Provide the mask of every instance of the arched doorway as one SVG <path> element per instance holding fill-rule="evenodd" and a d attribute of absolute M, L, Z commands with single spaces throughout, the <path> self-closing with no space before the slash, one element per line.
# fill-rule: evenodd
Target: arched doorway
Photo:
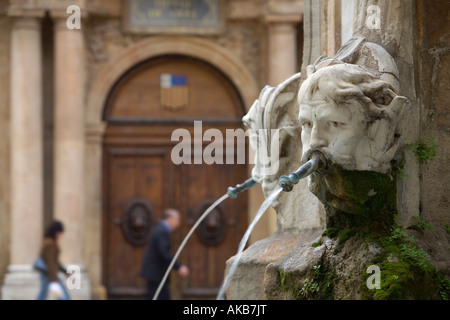
<path fill-rule="evenodd" d="M 111 297 L 138 296 L 144 294 L 145 282 L 138 276 L 147 238 L 152 227 L 160 218 L 164 209 L 170 207 L 178 208 L 182 215 L 182 226 L 171 236 L 174 252 L 206 206 L 226 192 L 227 187 L 241 182 L 247 178 L 248 172 L 245 164 L 192 164 L 174 164 L 171 157 L 171 151 L 178 141 L 171 141 L 172 131 L 183 128 L 191 132 L 192 144 L 196 143 L 194 121 L 202 121 L 202 131 L 212 128 L 218 129 L 226 137 L 226 129 L 241 129 L 241 119 L 245 112 L 241 98 L 232 84 L 223 74 L 208 64 L 197 59 L 180 55 L 171 55 L 154 58 L 139 64 L 124 74 L 111 90 L 105 105 L 103 118 L 107 125 L 103 143 L 103 282 Z M 181 262 L 189 266 L 192 271 L 187 279 L 181 279 L 175 274 L 171 283 L 174 298 L 209 298 L 215 295 L 224 275 L 225 261 L 234 254 L 247 223 L 247 197 L 243 195 L 234 200 L 227 200 L 218 208 L 191 239 L 180 257 Z M 201 142 L 203 146 L 209 145 L 209 141 Z"/>

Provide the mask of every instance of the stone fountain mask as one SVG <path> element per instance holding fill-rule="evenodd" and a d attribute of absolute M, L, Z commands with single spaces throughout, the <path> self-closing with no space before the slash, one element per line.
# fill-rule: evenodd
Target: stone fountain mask
<path fill-rule="evenodd" d="M 325 206 L 327 213 L 327 227 L 342 227 L 343 223 L 347 224 L 350 216 L 338 214 L 340 212 L 349 213 L 354 217 L 366 217 L 365 224 L 375 219 L 377 225 L 387 229 L 392 222 L 396 195 L 395 180 L 390 176 L 392 160 L 401 159 L 399 122 L 410 103 L 405 97 L 397 95 L 395 83 L 382 79 L 380 73 L 359 65 L 347 63 L 333 59 L 328 59 L 319 63 L 301 86 L 298 94 L 299 118 L 302 128 L 301 138 L 303 147 L 303 161 L 307 160 L 312 151 L 320 150 L 328 160 L 327 169 L 322 172 L 316 172 L 311 175 L 309 188 Z"/>
<path fill-rule="evenodd" d="M 255 166 L 252 172 L 253 179 L 261 184 L 266 198 L 278 185 L 278 177 L 298 169 L 302 162 L 306 161 L 312 151 L 318 149 L 324 153 L 330 165 L 350 171 L 369 171 L 383 175 L 391 173 L 391 160 L 401 158 L 400 145 L 400 130 L 398 124 L 410 104 L 406 98 L 398 95 L 399 87 L 398 69 L 394 60 L 385 49 L 378 45 L 357 37 L 349 40 L 333 58 L 320 57 L 315 64 L 306 68 L 307 77 L 304 81 L 300 74 L 293 75 L 275 88 L 266 86 L 242 121 L 249 127 L 250 143 L 255 151 Z M 347 191 L 342 186 L 343 180 L 333 185 L 333 179 L 341 176 L 342 171 L 329 170 L 327 174 L 311 174 L 310 189 L 322 203 L 343 204 L 341 211 L 350 212 L 357 208 L 348 201 L 341 201 Z M 282 217 L 292 217 L 291 210 L 302 208 L 306 211 L 313 209 L 313 200 L 297 186 L 291 193 L 282 193 L 272 205 L 275 209 L 282 224 L 286 226 L 293 221 Z M 279 149 L 279 157 L 271 157 L 270 169 L 277 168 L 269 171 L 258 154 L 263 150 L 262 154 L 273 155 L 272 151 Z M 279 136 L 271 136 L 274 128 Z M 366 193 L 373 195 L 371 187 Z"/>
<path fill-rule="evenodd" d="M 390 162 L 394 157 L 399 149 L 400 141 L 397 126 L 408 104 L 408 100 L 404 97 L 397 95 L 392 84 L 380 79 L 380 75 L 359 65 L 345 63 L 331 59 L 324 67 L 319 68 L 304 81 L 298 93 L 299 115 L 299 120 L 302 126 L 301 138 L 303 147 L 303 159 L 307 158 L 311 151 L 317 149 L 321 150 L 331 162 L 339 165 L 348 170 L 364 170 L 388 173 L 391 168 Z"/>
<path fill-rule="evenodd" d="M 252 171 L 252 176 L 254 180 L 261 184 L 264 192 L 266 196 L 271 193 L 277 185 L 279 175 L 294 170 L 300 165 L 301 155 L 301 144 L 299 147 L 297 138 L 300 134 L 300 126 L 298 122 L 298 109 L 296 105 L 296 100 L 299 87 L 300 78 L 300 74 L 295 74 L 276 87 L 266 86 L 261 92 L 259 97 L 250 109 L 248 113 L 243 119 L 244 124 L 249 128 L 249 140 L 251 147 L 255 150 L 254 163 L 255 165 Z"/>

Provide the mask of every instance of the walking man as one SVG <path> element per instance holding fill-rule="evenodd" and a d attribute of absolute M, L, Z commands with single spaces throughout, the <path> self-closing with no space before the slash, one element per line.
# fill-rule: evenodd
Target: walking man
<path fill-rule="evenodd" d="M 180 226 L 180 213 L 175 209 L 166 209 L 163 214 L 162 221 L 154 228 L 150 237 L 146 254 L 143 261 L 140 275 L 147 280 L 147 299 L 152 299 L 173 257 L 171 253 L 170 232 L 171 232 Z M 158 300 L 171 300 L 169 279 L 167 279 L 158 296 Z M 183 277 L 187 277 L 189 273 L 189 269 L 185 265 L 175 262 L 173 268 L 178 271 L 178 274 Z"/>

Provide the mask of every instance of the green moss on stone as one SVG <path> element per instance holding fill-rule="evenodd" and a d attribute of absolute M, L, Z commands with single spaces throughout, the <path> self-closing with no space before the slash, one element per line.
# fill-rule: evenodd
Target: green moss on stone
<path fill-rule="evenodd" d="M 375 257 L 372 263 L 379 266 L 381 271 L 381 288 L 369 290 L 365 284 L 368 274 L 363 274 L 364 283 L 360 287 L 364 299 L 386 300 L 409 299 L 438 299 L 446 295 L 446 289 L 440 288 L 441 278 L 433 266 L 429 261 L 429 255 L 413 241 L 415 240 L 408 237 L 405 230 L 398 226 L 393 226 L 389 236 L 384 235 L 379 237 L 368 237 L 366 241 L 376 242 L 384 248 L 383 252 Z"/>
<path fill-rule="evenodd" d="M 394 299 L 447 299 L 450 295 L 450 282 L 447 277 L 438 273 L 429 261 L 429 255 L 415 243 L 414 239 L 409 238 L 404 229 L 394 224 L 396 213 L 396 176 L 402 171 L 394 166 L 391 176 L 371 171 L 349 171 L 332 164 L 325 173 L 312 173 L 310 189 L 324 204 L 327 215 L 327 228 L 322 235 L 338 241 L 333 254 L 337 256 L 348 240 L 354 237 L 369 243 L 376 243 L 381 250 L 370 263 L 379 266 L 381 273 L 381 289 L 368 289 L 366 283 L 369 276 L 366 272 L 368 265 L 359 267 L 361 274 L 353 274 L 361 279 L 359 291 L 363 299 L 389 300 Z M 338 281 L 345 281 L 337 276 L 334 263 L 330 261 L 329 254 L 323 256 L 320 265 L 301 275 L 291 272 L 279 271 L 279 285 L 266 294 L 269 299 L 334 299 Z M 322 239 L 311 245 L 316 248 L 322 244 Z M 355 277 L 348 275 L 347 279 Z"/>
<path fill-rule="evenodd" d="M 340 230 L 348 230 L 379 233 L 387 233 L 390 227 L 393 223 L 396 215 L 396 189 L 395 174 L 389 175 L 371 171 L 358 171 L 346 170 L 339 166 L 335 165 L 331 165 L 325 174 L 314 173 L 312 177 L 311 190 L 324 204 L 327 214 L 327 225 L 328 229 L 333 228 Z M 346 238 L 345 233 L 340 236 Z"/>
<path fill-rule="evenodd" d="M 279 287 L 271 290 L 270 292 L 266 292 L 267 298 L 270 300 L 276 299 L 303 300 L 331 300 L 334 298 L 333 287 L 338 278 L 332 268 L 328 265 L 316 265 L 305 275 L 299 275 L 294 272 L 286 272 L 282 270 L 278 270 L 279 283 Z"/>

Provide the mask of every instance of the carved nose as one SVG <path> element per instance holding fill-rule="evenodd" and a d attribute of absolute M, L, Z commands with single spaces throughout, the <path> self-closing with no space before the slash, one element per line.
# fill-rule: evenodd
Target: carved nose
<path fill-rule="evenodd" d="M 323 137 L 317 129 L 317 128 L 314 127 L 311 133 L 310 148 L 326 147 L 328 144 L 327 140 Z"/>

